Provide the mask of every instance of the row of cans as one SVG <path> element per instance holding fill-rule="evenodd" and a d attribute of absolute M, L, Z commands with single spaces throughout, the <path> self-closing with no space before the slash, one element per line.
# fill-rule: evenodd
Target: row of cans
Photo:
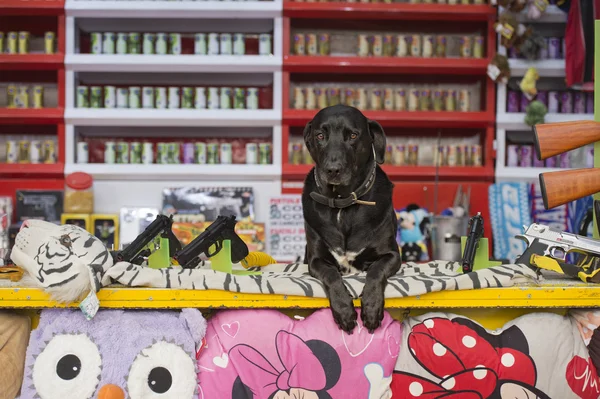
<path fill-rule="evenodd" d="M 312 87 L 303 87 L 295 86 L 293 92 L 293 109 L 319 109 L 338 104 L 343 104 L 365 110 L 408 111 L 453 111 L 467 112 L 472 111 L 471 102 L 471 91 L 467 89 L 410 88 L 408 90 L 402 87 L 377 88 L 371 89 L 364 88 Z"/>
<path fill-rule="evenodd" d="M 107 141 L 104 147 L 104 164 L 111 164 L 221 164 L 233 164 L 233 147 L 231 143 L 177 142 L 160 142 L 155 145 L 150 142 L 119 142 Z M 246 164 L 272 164 L 272 144 L 264 142 L 259 143 L 249 142 L 246 146 Z M 89 150 L 87 141 L 77 142 L 77 163 L 89 163 Z"/>
<path fill-rule="evenodd" d="M 40 85 L 33 85 L 35 86 L 9 84 L 7 87 L 7 108 L 44 108 L 44 87 Z"/>
<path fill-rule="evenodd" d="M 29 49 L 30 39 L 31 37 L 30 32 L 24 31 L 19 32 L 0 32 L 0 54 L 4 53 L 11 54 L 28 54 L 30 50 Z M 54 54 L 55 52 L 56 33 L 49 31 L 44 33 L 44 54 Z"/>
<path fill-rule="evenodd" d="M 447 53 L 448 35 L 414 34 L 376 34 L 374 35 L 358 34 L 357 55 L 362 57 L 371 56 L 424 57 L 422 58 L 441 57 L 446 57 Z M 460 43 L 459 56 L 465 58 L 483 58 L 484 48 L 484 40 L 483 36 L 474 36 L 466 35 L 459 38 Z"/>
<path fill-rule="evenodd" d="M 43 163 L 48 164 L 53 164 L 57 162 L 56 140 L 41 140 L 35 139 L 33 140 L 6 140 L 6 163 L 13 164 L 39 164 Z"/>
<path fill-rule="evenodd" d="M 566 58 L 566 42 L 564 38 L 556 37 L 545 37 L 541 40 L 544 40 L 545 46 L 541 48 L 538 55 L 540 59 L 562 59 Z M 519 53 L 517 48 L 511 47 L 508 51 L 509 58 L 514 59 L 524 58 Z"/>
<path fill-rule="evenodd" d="M 483 158 L 482 153 L 482 146 L 478 144 L 471 145 L 467 144 L 463 144 L 459 145 L 442 145 L 433 147 L 434 153 L 434 165 L 439 166 L 458 167 L 462 166 L 467 167 L 481 167 Z"/>
<path fill-rule="evenodd" d="M 585 159 L 581 159 L 580 165 L 572 165 L 570 153 L 565 153 L 543 160 L 538 160 L 536 155 L 534 157 L 534 149 L 532 145 L 519 145 L 511 144 L 507 146 L 507 167 L 536 167 L 557 168 L 594 167 L 594 146 L 587 146 L 584 153 Z"/>
<path fill-rule="evenodd" d="M 259 88 L 199 87 L 142 87 L 136 86 L 126 87 L 106 86 L 77 86 L 76 108 L 124 108 L 137 109 L 141 108 L 162 109 L 259 109 Z"/>
<path fill-rule="evenodd" d="M 546 105 L 549 113 L 573 114 L 594 114 L 594 92 L 568 91 L 548 91 L 540 90 L 534 99 L 539 101 Z M 516 112 L 526 112 L 527 107 L 531 101 L 522 93 L 518 91 L 509 91 L 507 95 L 507 112 L 511 113 Z"/>

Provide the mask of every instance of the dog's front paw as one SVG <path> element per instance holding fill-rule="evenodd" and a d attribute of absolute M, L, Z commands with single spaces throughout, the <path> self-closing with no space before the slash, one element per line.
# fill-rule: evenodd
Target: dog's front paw
<path fill-rule="evenodd" d="M 332 312 L 334 320 L 339 327 L 348 334 L 352 334 L 353 330 L 357 325 L 357 319 L 358 315 L 352 301 L 352 298 L 347 295 L 344 298 L 330 299 L 331 307 Z"/>
<path fill-rule="evenodd" d="M 361 307 L 361 319 L 364 325 L 371 334 L 380 326 L 384 316 L 384 305 L 385 299 L 382 291 L 375 289 L 363 291 Z"/>

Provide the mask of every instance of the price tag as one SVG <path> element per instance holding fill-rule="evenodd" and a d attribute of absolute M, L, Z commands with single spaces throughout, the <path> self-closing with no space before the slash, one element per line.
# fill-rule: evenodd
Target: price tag
<path fill-rule="evenodd" d="M 79 306 L 81 310 L 85 316 L 87 320 L 91 320 L 96 314 L 100 307 L 100 303 L 98 299 L 94 290 L 92 289 L 85 299 L 81 302 Z"/>
<path fill-rule="evenodd" d="M 514 29 L 511 25 L 507 24 L 503 24 L 502 26 L 501 35 L 510 40 L 512 37 L 514 33 Z"/>

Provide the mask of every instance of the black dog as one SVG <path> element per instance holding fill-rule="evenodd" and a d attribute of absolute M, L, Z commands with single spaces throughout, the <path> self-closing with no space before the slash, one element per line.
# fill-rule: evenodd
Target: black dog
<path fill-rule="evenodd" d="M 310 274 L 324 284 L 335 321 L 344 331 L 351 333 L 356 325 L 357 314 L 351 297 L 342 280 L 342 274 L 366 271 L 366 280 L 362 295 L 362 305 L 361 318 L 365 326 L 371 333 L 380 326 L 384 308 L 384 291 L 389 277 L 397 273 L 401 265 L 401 258 L 396 240 L 397 220 L 392 201 L 393 185 L 385 173 L 378 165 L 384 162 L 386 142 L 384 131 L 379 123 L 369 120 L 356 108 L 340 105 L 322 109 L 304 129 L 304 141 L 316 165 L 309 173 L 305 181 L 302 198 L 307 240 L 306 253 L 304 263 L 308 263 Z"/>

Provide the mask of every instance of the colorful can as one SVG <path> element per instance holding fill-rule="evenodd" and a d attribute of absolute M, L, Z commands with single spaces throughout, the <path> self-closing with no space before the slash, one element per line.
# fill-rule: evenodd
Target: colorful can
<path fill-rule="evenodd" d="M 192 87 L 183 87 L 182 90 L 182 94 L 181 107 L 184 109 L 193 109 L 194 107 L 194 88 Z"/>
<path fill-rule="evenodd" d="M 16 94 L 14 98 L 14 104 L 16 108 L 28 108 L 29 106 L 29 87 L 25 85 L 21 85 L 23 86 L 18 86 L 16 90 Z"/>
<path fill-rule="evenodd" d="M 89 103 L 89 87 L 87 86 L 79 86 L 77 87 L 76 96 L 76 107 L 79 108 L 89 108 L 90 104 Z"/>
<path fill-rule="evenodd" d="M 179 109 L 181 104 L 180 103 L 180 88 L 178 87 L 169 87 L 168 90 L 168 99 L 167 97 L 168 104 L 168 108 L 171 109 Z"/>
<path fill-rule="evenodd" d="M 344 91 L 344 104 L 348 106 L 354 106 L 354 104 L 356 96 L 356 89 L 352 88 L 346 88 Z"/>
<path fill-rule="evenodd" d="M 409 165 L 418 166 L 418 162 L 419 146 L 415 144 L 409 146 L 408 151 L 408 163 Z"/>
<path fill-rule="evenodd" d="M 44 143 L 44 163 L 49 164 L 53 164 L 57 162 L 56 142 L 53 140 L 45 140 Z"/>
<path fill-rule="evenodd" d="M 374 56 L 382 56 L 383 54 L 383 39 L 382 35 L 378 34 L 374 34 L 371 39 L 372 41 L 372 45 L 371 49 L 373 57 Z"/>
<path fill-rule="evenodd" d="M 116 102 L 116 107 L 121 109 L 130 107 L 129 106 L 129 95 L 128 88 L 125 88 L 121 87 L 117 89 Z"/>
<path fill-rule="evenodd" d="M 271 43 L 272 39 L 272 35 L 264 33 L 259 35 L 259 55 L 272 55 L 272 47 Z"/>
<path fill-rule="evenodd" d="M 119 54 L 123 55 L 128 53 L 128 37 L 129 37 L 127 33 L 119 32 L 118 34 L 117 32 L 116 47 L 116 53 Z"/>
<path fill-rule="evenodd" d="M 444 35 L 437 35 L 436 38 L 436 52 L 435 50 L 436 57 L 446 57 L 447 39 L 448 38 Z"/>
<path fill-rule="evenodd" d="M 169 39 L 167 34 L 162 32 L 160 33 L 156 33 L 155 42 L 155 53 L 159 55 L 166 55 L 168 52 L 168 41 Z"/>
<path fill-rule="evenodd" d="M 398 166 L 402 166 L 406 165 L 406 146 L 403 144 L 399 144 L 401 145 L 396 145 L 396 146 L 393 153 L 393 164 Z"/>
<path fill-rule="evenodd" d="M 18 163 L 29 163 L 30 161 L 30 142 L 27 140 L 20 140 L 18 144 L 19 145 L 18 156 Z"/>
<path fill-rule="evenodd" d="M 169 54 L 174 55 L 180 55 L 182 51 L 182 47 L 181 34 L 179 33 L 169 33 Z"/>
<path fill-rule="evenodd" d="M 364 57 L 368 56 L 370 52 L 369 37 L 367 34 L 359 34 L 358 37 L 358 51 L 357 55 L 363 57 Z"/>
<path fill-rule="evenodd" d="M 13 140 L 7 140 L 6 143 L 6 149 L 7 153 L 6 158 L 6 163 L 10 164 L 14 164 L 18 162 L 19 154 L 19 149 L 17 141 Z"/>
<path fill-rule="evenodd" d="M 14 108 L 16 107 L 17 99 L 17 86 L 15 85 L 9 84 L 7 87 L 7 108 Z"/>
<path fill-rule="evenodd" d="M 233 54 L 241 56 L 241 55 L 245 55 L 245 35 L 242 33 L 235 33 L 233 36 Z"/>
<path fill-rule="evenodd" d="M 106 32 L 103 34 L 103 38 L 102 53 L 105 54 L 114 54 L 115 52 L 116 35 L 112 32 Z"/>
<path fill-rule="evenodd" d="M 131 142 L 129 146 L 129 162 L 132 164 L 141 164 L 142 162 L 142 144 L 139 142 Z"/>
<path fill-rule="evenodd" d="M 594 114 L 594 92 L 587 92 L 585 93 L 586 97 L 586 113 L 589 114 Z"/>
<path fill-rule="evenodd" d="M 143 44 L 142 48 L 143 50 L 143 54 L 148 55 L 154 54 L 155 52 L 155 44 L 156 38 L 155 34 L 151 33 L 144 33 L 143 36 Z"/>
<path fill-rule="evenodd" d="M 6 53 L 5 52 L 4 41 L 5 39 L 4 32 L 0 32 L 0 54 Z"/>
<path fill-rule="evenodd" d="M 218 33 L 209 33 L 208 38 L 208 55 L 219 55 L 219 50 L 220 46 L 219 35 Z"/>
<path fill-rule="evenodd" d="M 219 109 L 220 103 L 219 87 L 209 87 L 208 90 L 208 109 Z"/>
<path fill-rule="evenodd" d="M 18 52 L 18 33 L 16 32 L 8 32 L 7 37 L 7 53 L 10 54 L 17 54 Z"/>
<path fill-rule="evenodd" d="M 19 31 L 18 42 L 18 53 L 21 54 L 27 54 L 29 51 L 29 49 L 30 33 L 26 31 L 21 31 L 20 33 Z"/>
<path fill-rule="evenodd" d="M 206 109 L 207 107 L 207 91 L 205 87 L 196 87 L 195 90 L 194 108 L 199 109 Z"/>
<path fill-rule="evenodd" d="M 129 143 L 127 142 L 117 142 L 116 147 L 116 163 L 119 164 L 128 164 L 129 162 Z"/>
<path fill-rule="evenodd" d="M 34 87 L 33 85 L 32 96 L 32 100 L 33 108 L 40 109 L 44 107 L 44 87 L 40 85 L 35 85 Z"/>
<path fill-rule="evenodd" d="M 483 58 L 484 56 L 484 38 L 485 37 L 477 35 L 479 36 L 475 36 L 473 44 L 473 57 L 476 58 Z"/>
<path fill-rule="evenodd" d="M 299 165 L 303 163 L 303 148 L 301 143 L 300 142 L 296 142 L 291 144 L 290 164 Z"/>
<path fill-rule="evenodd" d="M 383 89 L 383 109 L 389 111 L 393 111 L 394 109 L 394 90 L 390 88 L 387 88 Z"/>
<path fill-rule="evenodd" d="M 420 89 L 419 94 L 419 111 L 429 111 L 431 108 L 431 92 L 429 89 L 423 88 L 425 89 Z"/>
<path fill-rule="evenodd" d="M 548 113 L 559 113 L 560 101 L 560 93 L 556 91 L 549 91 L 548 94 Z"/>
<path fill-rule="evenodd" d="M 341 104 L 341 92 L 340 88 L 335 87 L 331 87 L 326 90 L 328 104 L 332 106 L 334 105 Z"/>
<path fill-rule="evenodd" d="M 232 35 L 228 33 L 221 33 L 220 36 L 220 54 L 223 55 L 231 55 L 233 52 Z"/>
<path fill-rule="evenodd" d="M 221 143 L 220 146 L 220 163 L 223 164 L 231 164 L 232 162 L 232 147 L 231 143 Z"/>
<path fill-rule="evenodd" d="M 320 33 L 318 36 L 318 54 L 324 56 L 329 55 L 330 53 L 330 35 L 326 33 Z"/>
<path fill-rule="evenodd" d="M 141 38 L 140 33 L 139 33 L 133 32 L 135 33 L 129 33 L 128 38 L 128 50 L 129 54 L 141 54 L 142 52 Z"/>
<path fill-rule="evenodd" d="M 457 151 L 458 147 L 454 145 L 449 145 L 451 146 L 447 146 L 447 150 L 448 156 L 447 155 L 448 162 L 448 166 L 452 167 L 454 166 L 458 166 L 458 155 Z"/>
<path fill-rule="evenodd" d="M 445 111 L 452 112 L 456 111 L 457 95 L 457 91 L 452 89 L 445 91 Z"/>
<path fill-rule="evenodd" d="M 88 143 L 83 141 L 81 141 L 77 143 L 77 145 L 76 162 L 80 164 L 87 164 L 89 161 L 89 156 Z"/>
<path fill-rule="evenodd" d="M 458 106 L 459 111 L 463 112 L 467 112 L 471 110 L 471 95 L 470 91 L 466 89 L 462 89 L 459 93 L 459 102 L 458 100 L 459 108 Z"/>
<path fill-rule="evenodd" d="M 586 110 L 585 92 L 578 91 L 573 94 L 573 113 L 578 114 L 584 114 Z"/>
<path fill-rule="evenodd" d="M 464 58 L 470 58 L 472 55 L 472 38 L 469 36 L 462 36 L 460 39 L 460 56 Z"/>
<path fill-rule="evenodd" d="M 381 110 L 383 107 L 383 91 L 380 89 L 374 89 L 371 91 L 370 102 L 370 109 L 373 110 Z"/>
<path fill-rule="evenodd" d="M 252 143 L 252 142 L 246 144 L 246 163 L 249 164 L 257 164 L 258 162 L 258 147 L 257 143 Z"/>
<path fill-rule="evenodd" d="M 321 88 L 315 88 L 314 91 L 316 99 L 318 109 L 326 108 L 327 106 L 327 101 L 326 90 L 325 90 Z"/>
<path fill-rule="evenodd" d="M 294 34 L 293 37 L 293 44 L 294 54 L 299 55 L 306 55 L 305 36 L 302 34 Z"/>
<path fill-rule="evenodd" d="M 561 59 L 561 39 L 556 37 L 551 37 L 549 38 L 548 39 L 548 58 L 551 59 Z"/>
<path fill-rule="evenodd" d="M 219 144 L 217 143 L 212 142 L 207 144 L 207 150 L 206 163 L 209 164 L 216 164 L 220 163 L 219 156 Z"/>
<path fill-rule="evenodd" d="M 312 55 L 313 56 L 318 54 L 317 34 L 309 33 L 305 35 L 306 51 L 307 56 L 308 55 Z"/>
<path fill-rule="evenodd" d="M 206 143 L 201 142 L 197 142 L 194 144 L 195 148 L 195 163 L 200 164 L 206 164 L 207 162 L 207 147 Z"/>
<path fill-rule="evenodd" d="M 514 113 L 519 112 L 520 102 L 520 97 L 521 93 L 516 91 L 510 90 L 507 94 L 507 112 L 512 113 Z"/>
<path fill-rule="evenodd" d="M 153 143 L 148 142 L 144 142 L 142 145 L 142 163 L 145 164 L 152 164 L 154 160 L 154 154 Z"/>
<path fill-rule="evenodd" d="M 443 111 L 444 107 L 443 95 L 441 90 L 439 89 L 434 89 L 432 92 L 432 107 L 433 111 Z"/>
<path fill-rule="evenodd" d="M 561 93 L 560 102 L 560 113 L 573 113 L 573 93 L 569 91 L 566 91 Z"/>
<path fill-rule="evenodd" d="M 100 86 L 93 86 L 91 87 L 90 88 L 90 107 L 93 108 L 102 108 L 104 103 L 103 98 L 103 88 Z"/>
<path fill-rule="evenodd" d="M 434 36 L 432 35 L 425 35 L 423 36 L 422 57 L 429 58 L 433 56 L 434 52 Z"/>
<path fill-rule="evenodd" d="M 482 146 L 477 144 L 478 145 L 472 145 L 471 148 L 471 160 L 472 166 L 477 167 L 483 166 L 482 165 Z"/>
<path fill-rule="evenodd" d="M 54 32 L 49 31 L 44 33 L 44 50 L 45 54 L 55 54 L 55 42 L 56 36 Z M 0 52 L 2 52 L 1 43 L 0 45 Z M 0 37 L 0 42 L 2 41 Z"/>
<path fill-rule="evenodd" d="M 410 55 L 414 57 L 420 57 L 422 53 L 421 36 L 419 35 L 411 35 L 410 38 Z"/>
<path fill-rule="evenodd" d="M 393 37 L 393 35 L 389 34 L 384 34 L 386 35 L 382 35 L 382 55 L 388 57 L 393 56 L 394 54 Z"/>
<path fill-rule="evenodd" d="M 408 110 L 411 111 L 417 111 L 419 106 L 419 96 L 420 92 L 419 89 L 415 88 L 411 88 L 410 90 L 409 88 L 408 103 Z"/>
<path fill-rule="evenodd" d="M 244 88 L 234 88 L 233 95 L 233 105 L 234 109 L 245 109 L 246 96 Z"/>
<path fill-rule="evenodd" d="M 196 33 L 194 37 L 194 53 L 197 55 L 207 55 L 208 51 L 207 42 L 207 35 L 204 33 Z"/>
<path fill-rule="evenodd" d="M 42 142 L 39 140 L 32 140 L 30 143 L 30 155 L 29 162 L 33 164 L 38 164 L 42 162 L 43 160 L 43 149 Z"/>
<path fill-rule="evenodd" d="M 399 34 L 395 36 L 396 47 L 396 51 L 395 56 L 400 57 L 407 57 L 409 54 L 409 41 L 410 37 L 404 34 Z"/>
<path fill-rule="evenodd" d="M 246 89 L 246 109 L 253 110 L 259 109 L 259 105 L 258 88 L 252 88 L 252 87 Z"/>
<path fill-rule="evenodd" d="M 393 164 L 393 154 L 394 146 L 391 144 L 387 144 L 385 148 L 384 159 L 384 163 L 387 164 Z"/>
<path fill-rule="evenodd" d="M 305 97 L 305 89 L 301 87 L 296 86 L 295 88 L 294 86 L 293 107 L 295 109 L 304 109 L 306 100 Z"/>
<path fill-rule="evenodd" d="M 272 152 L 271 147 L 272 149 L 271 143 L 267 143 L 263 142 L 264 143 L 259 143 L 259 152 L 258 163 L 261 164 L 271 164 L 271 154 Z"/>
<path fill-rule="evenodd" d="M 143 87 L 142 90 L 142 108 L 154 108 L 154 88 L 152 87 Z"/>
<path fill-rule="evenodd" d="M 155 108 L 160 109 L 166 109 L 168 104 L 167 99 L 167 88 L 165 87 L 158 87 L 154 88 L 154 98 Z"/>
<path fill-rule="evenodd" d="M 354 105 L 356 108 L 363 109 L 367 109 L 368 103 L 367 89 L 365 88 L 360 88 L 356 89 L 356 94 L 354 100 L 355 100 Z"/>
<path fill-rule="evenodd" d="M 232 107 L 232 88 L 228 87 L 222 87 L 221 89 L 220 102 L 220 108 L 223 109 L 231 109 Z"/>
<path fill-rule="evenodd" d="M 104 86 L 104 108 L 115 108 L 116 106 L 116 87 L 114 86 Z"/>
<path fill-rule="evenodd" d="M 396 88 L 394 91 L 394 110 L 397 111 L 406 111 L 407 109 L 407 103 L 406 92 L 404 88 Z"/>
<path fill-rule="evenodd" d="M 112 164 L 116 163 L 116 146 L 115 142 L 109 141 L 110 142 L 105 142 L 104 161 L 104 163 L 108 164 Z"/>
<path fill-rule="evenodd" d="M 141 88 L 137 86 L 131 86 L 133 87 L 129 87 L 128 92 L 129 98 L 128 102 L 129 104 L 129 108 L 136 109 L 137 109 L 141 108 L 142 104 L 142 98 Z"/>
<path fill-rule="evenodd" d="M 194 143 L 187 142 L 183 144 L 183 163 L 186 164 L 191 164 L 195 162 L 195 150 Z"/>
<path fill-rule="evenodd" d="M 177 142 L 169 142 L 171 143 L 167 143 L 167 153 L 168 163 L 173 164 L 179 164 L 180 162 L 180 144 Z"/>
<path fill-rule="evenodd" d="M 521 95 L 520 100 L 520 111 L 525 113 L 527 108 L 531 101 L 527 96 L 523 95 Z"/>
<path fill-rule="evenodd" d="M 167 143 L 162 142 L 158 142 L 160 143 L 157 143 L 156 162 L 158 164 L 168 164 L 169 162 L 168 155 L 168 147 Z"/>

